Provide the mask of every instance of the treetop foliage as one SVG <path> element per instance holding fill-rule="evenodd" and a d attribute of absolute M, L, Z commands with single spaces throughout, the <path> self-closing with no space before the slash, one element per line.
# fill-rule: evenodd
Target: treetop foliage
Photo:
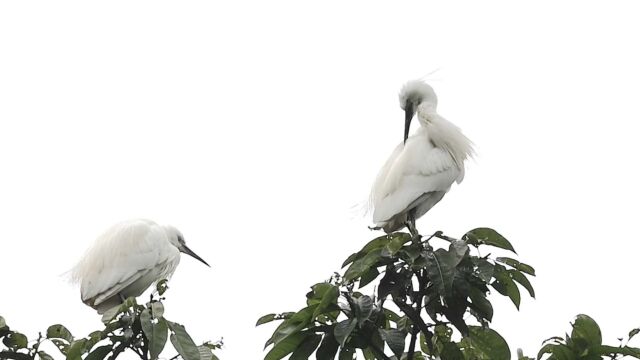
<path fill-rule="evenodd" d="M 306 306 L 296 312 L 273 313 L 262 316 L 255 325 L 260 325 L 275 321 L 281 322 L 265 344 L 265 349 L 269 348 L 264 360 L 278 360 L 290 355 L 289 360 L 309 359 L 315 354 L 316 360 L 352 360 L 359 356 L 367 360 L 416 360 L 431 359 L 454 360 L 511 360 L 511 350 L 503 337 L 490 326 L 494 310 L 488 295 L 493 292 L 509 298 L 518 310 L 521 304 L 521 289 L 535 298 L 535 292 L 529 278 L 536 275 L 533 267 L 512 257 L 482 255 L 481 250 L 499 249 L 517 255 L 513 245 L 495 230 L 487 228 L 478 228 L 468 232 L 458 239 L 437 232 L 428 237 L 415 236 L 401 231 L 373 239 L 343 262 L 344 274 L 335 273 L 328 281 L 315 284 L 306 295 Z M 572 336 L 562 340 L 552 340 L 541 349 L 538 359 L 598 359 L 602 357 L 580 357 L 587 353 L 614 356 L 618 354 L 637 355 L 636 350 L 628 347 L 606 347 L 598 343 L 593 326 L 582 314 L 576 322 Z M 560 357 L 559 352 L 565 350 L 575 352 L 579 357 Z M 367 285 L 375 285 L 373 289 L 364 290 Z"/>
<path fill-rule="evenodd" d="M 0 349 L 0 359 L 29 360 L 52 360 L 56 358 L 40 348 L 46 342 L 52 343 L 66 360 L 91 360 L 114 359 L 128 349 L 143 360 L 153 360 L 158 359 L 169 339 L 177 354 L 170 359 L 199 360 L 219 360 L 212 351 L 221 348 L 222 342 L 205 342 L 199 346 L 195 344 L 183 325 L 169 320 L 164 317 L 163 295 L 168 288 L 165 279 L 157 284 L 158 299 L 151 296 L 150 301 L 144 305 L 137 304 L 135 298 L 128 298 L 119 306 L 114 307 L 103 314 L 102 319 L 104 329 L 95 331 L 82 338 L 75 338 L 67 328 L 60 324 L 50 325 L 43 336 L 41 332 L 36 340 L 30 342 L 24 334 L 10 329 L 4 318 L 0 317 L 0 338 L 6 349 Z"/>

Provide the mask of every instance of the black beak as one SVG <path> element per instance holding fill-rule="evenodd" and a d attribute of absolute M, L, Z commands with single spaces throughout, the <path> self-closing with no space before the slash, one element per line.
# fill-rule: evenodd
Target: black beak
<path fill-rule="evenodd" d="M 206 265 L 210 267 L 210 265 L 204 260 L 190 249 L 185 245 L 182 245 L 181 253 L 182 252 L 188 255 L 189 255 L 198 260 Z"/>
<path fill-rule="evenodd" d="M 409 134 L 410 126 L 414 113 L 413 105 L 410 103 L 408 103 L 405 108 L 405 118 L 404 139 L 404 143 L 405 145 Z"/>

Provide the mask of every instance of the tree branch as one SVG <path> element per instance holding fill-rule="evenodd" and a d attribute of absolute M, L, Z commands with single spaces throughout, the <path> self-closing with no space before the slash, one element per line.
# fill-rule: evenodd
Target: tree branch
<path fill-rule="evenodd" d="M 417 328 L 413 328 L 411 333 L 411 337 L 407 356 L 407 360 L 413 360 L 413 356 L 414 356 L 416 342 L 419 331 L 415 331 L 417 330 Z"/>

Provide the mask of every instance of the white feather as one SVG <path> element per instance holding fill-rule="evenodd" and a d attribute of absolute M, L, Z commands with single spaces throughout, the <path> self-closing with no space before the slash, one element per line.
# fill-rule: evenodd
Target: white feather
<path fill-rule="evenodd" d="M 72 271 L 72 279 L 80 284 L 82 301 L 95 308 L 101 313 L 120 302 L 120 297 L 138 296 L 156 281 L 170 277 L 178 266 L 180 259 L 180 251 L 176 245 L 178 232 L 174 228 L 161 226 L 149 220 L 131 220 L 114 225 L 95 241 L 93 245 Z"/>
<path fill-rule="evenodd" d="M 370 200 L 373 210 L 373 223 L 388 232 L 395 231 L 403 227 L 407 219 L 407 213 L 414 208 L 417 219 L 441 200 L 454 182 L 461 182 L 464 177 L 464 161 L 473 154 L 472 143 L 456 126 L 436 113 L 437 98 L 431 87 L 422 81 L 411 81 L 402 88 L 400 95 L 401 106 L 403 110 L 407 101 L 417 101 L 417 117 L 421 126 L 405 143 L 399 143 L 379 172 L 371 192 Z"/>

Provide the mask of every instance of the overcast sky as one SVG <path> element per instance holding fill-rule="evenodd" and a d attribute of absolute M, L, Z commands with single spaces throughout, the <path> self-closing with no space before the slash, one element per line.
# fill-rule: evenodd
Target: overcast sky
<path fill-rule="evenodd" d="M 257 318 L 266 313 L 301 309 L 309 286 L 328 278 L 348 256 L 377 234 L 368 230 L 369 219 L 357 213 L 379 168 L 402 137 L 404 119 L 396 95 L 404 82 L 439 69 L 427 78 L 439 97 L 439 113 L 459 126 L 475 142 L 478 155 L 469 165 L 466 178 L 417 224 L 423 234 L 439 230 L 456 237 L 477 226 L 494 227 L 513 243 L 522 260 L 536 267 L 536 301 L 524 295 L 520 313 L 498 294 L 490 296 L 495 308 L 493 327 L 505 336 L 514 354 L 518 346 L 533 356 L 544 338 L 564 334 L 576 313 L 587 313 L 599 322 L 609 344 L 640 324 L 637 307 L 639 170 L 637 157 L 640 113 L 640 26 L 637 1 L 538 1 L 527 4 L 511 1 L 423 2 L 245 1 L 223 2 L 112 1 L 0 2 L 0 316 L 33 339 L 50 324 L 62 322 L 78 337 L 102 327 L 98 315 L 80 301 L 79 291 L 61 276 L 74 265 L 92 241 L 113 223 L 140 216 L 179 227 L 191 248 L 213 265 L 211 269 L 185 256 L 169 286 L 166 317 L 184 324 L 197 342 L 225 337 L 221 359 L 259 359 L 274 326 L 253 327 Z"/>

